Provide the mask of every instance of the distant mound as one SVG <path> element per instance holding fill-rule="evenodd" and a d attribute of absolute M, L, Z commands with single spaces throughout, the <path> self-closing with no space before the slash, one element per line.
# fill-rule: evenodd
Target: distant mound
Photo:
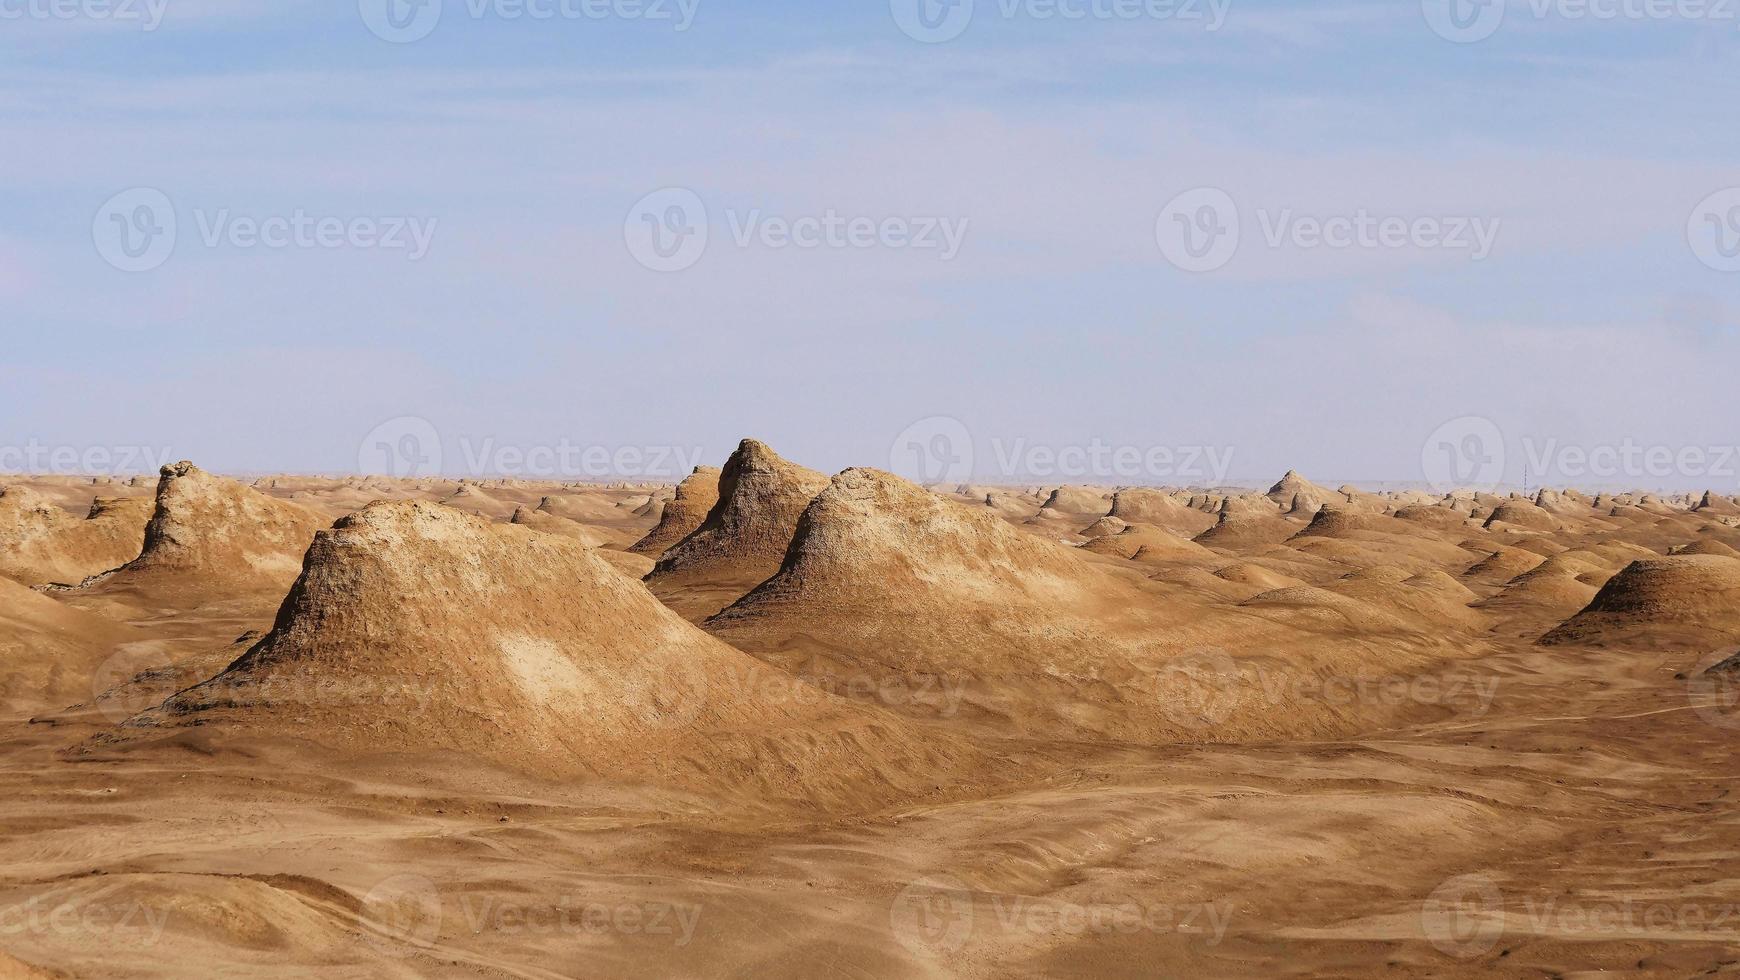
<path fill-rule="evenodd" d="M 812 498 L 828 485 L 827 476 L 785 460 L 760 441 L 744 440 L 720 472 L 719 498 L 698 528 L 664 553 L 647 579 L 650 589 L 688 614 L 716 611 L 778 571 L 799 520 Z M 693 598 L 679 594 L 684 590 L 696 590 Z"/>
<path fill-rule="evenodd" d="M 1109 506 L 1104 491 L 1094 487 L 1078 486 L 1061 486 L 1052 490 L 1040 509 L 1074 516 L 1099 517 L 1108 515 Z"/>
<path fill-rule="evenodd" d="M 1512 579 L 1495 595 L 1480 602 L 1477 607 L 1492 613 L 1524 619 L 1538 627 L 1560 620 L 1585 607 L 1597 593 L 1597 587 L 1585 581 L 1586 577 L 1604 578 L 1611 573 L 1598 565 L 1571 555 L 1556 555 Z"/>
<path fill-rule="evenodd" d="M 1438 593 L 1463 605 L 1473 604 L 1478 598 L 1477 594 L 1443 571 L 1432 571 L 1413 576 L 1405 580 L 1408 585 Z"/>
<path fill-rule="evenodd" d="M 1586 608 L 1541 639 L 1547 645 L 1565 644 L 1675 646 L 1715 646 L 1740 640 L 1740 560 L 1719 556 L 1682 556 L 1636 561 L 1612 578 Z"/>
<path fill-rule="evenodd" d="M 441 502 L 446 505 L 470 514 L 491 518 L 498 517 L 511 511 L 514 505 L 504 502 L 476 484 L 462 482 L 451 495 Z"/>
<path fill-rule="evenodd" d="M 1468 513 L 1440 504 L 1416 504 L 1399 508 L 1393 516 L 1397 519 L 1413 524 L 1448 531 L 1466 529 L 1469 525 Z"/>
<path fill-rule="evenodd" d="M 1356 531 L 1368 531 L 1377 528 L 1379 520 L 1384 519 L 1336 505 L 1324 505 L 1317 510 L 1309 525 L 1297 537 L 1345 537 Z"/>
<path fill-rule="evenodd" d="M 1322 632 L 1355 633 L 1364 636 L 1417 632 L 1421 629 L 1419 621 L 1378 604 L 1325 588 L 1309 586 L 1294 586 L 1261 593 L 1241 603 L 1241 608 L 1283 616 L 1285 622 L 1307 625 Z"/>
<path fill-rule="evenodd" d="M 1080 531 L 1078 536 L 1092 540 L 1098 538 L 1120 534 L 1130 526 L 1126 522 L 1119 518 L 1107 516 L 1101 518 Z"/>
<path fill-rule="evenodd" d="M 1008 525 L 984 509 L 954 503 L 881 471 L 854 468 L 838 475 L 807 509 L 780 572 L 704 624 L 711 633 L 821 687 L 857 687 L 920 717 L 953 719 L 1002 736 L 1047 736 L 1142 743 L 1178 739 L 1227 741 L 1333 728 L 1345 720 L 1338 707 L 1300 696 L 1284 680 L 1313 670 L 1364 671 L 1414 655 L 1387 637 L 1382 652 L 1361 640 L 1293 632 L 1285 616 L 1249 615 L 1218 600 L 1205 602 Z M 1261 674 L 1288 690 L 1271 696 L 1256 679 Z"/>
<path fill-rule="evenodd" d="M 847 795 L 896 796 L 930 790 L 965 756 L 942 739 L 918 739 L 894 716 L 818 693 L 706 636 L 577 543 L 486 521 L 439 505 L 418 502 L 376 504 L 319 533 L 270 633 L 215 678 L 178 694 L 88 747 L 90 752 L 197 729 L 204 741 L 221 747 L 226 739 L 298 737 L 344 751 L 393 754 L 464 752 L 535 773 L 606 778 L 678 787 L 734 786 L 745 793 L 776 798 L 829 800 Z"/>
<path fill-rule="evenodd" d="M 627 550 L 657 560 L 670 548 L 698 530 L 719 499 L 721 472 L 717 467 L 699 466 L 677 486 L 674 496 L 664 504 L 658 525 Z"/>
<path fill-rule="evenodd" d="M 1245 586 L 1259 593 L 1307 585 L 1304 581 L 1273 569 L 1247 562 L 1239 562 L 1219 568 L 1213 574 L 1221 580 Z"/>
<path fill-rule="evenodd" d="M 1740 504 L 1736 504 L 1734 499 L 1717 495 L 1712 491 L 1706 491 L 1699 502 L 1693 509 L 1696 513 L 1711 515 L 1740 515 Z"/>
<path fill-rule="evenodd" d="M 1470 591 L 1445 575 L 1430 573 L 1410 576 L 1406 571 L 1390 566 L 1380 566 L 1350 574 L 1330 585 L 1330 589 L 1338 594 L 1357 599 L 1392 613 L 1399 612 L 1408 614 L 1418 622 L 1445 629 L 1477 630 L 1484 625 L 1484 617 L 1469 606 L 1475 597 Z"/>
<path fill-rule="evenodd" d="M 1677 556 L 1682 555 L 1690 556 L 1701 555 L 1708 555 L 1740 559 L 1740 551 L 1719 541 L 1711 539 L 1704 539 L 1686 545 L 1675 550 L 1673 554 Z"/>
<path fill-rule="evenodd" d="M 1151 688 L 1144 689 L 1138 664 L 1149 632 L 1174 643 L 1189 642 L 1188 629 L 1163 630 L 1163 602 L 1136 603 L 1141 576 L 1118 577 L 1065 546 L 1014 528 L 984 510 L 954 503 L 881 471 L 854 468 L 839 474 L 805 511 L 785 564 L 777 574 L 705 624 L 709 632 L 824 687 L 858 678 L 914 695 L 900 705 L 907 713 L 974 720 L 1009 734 L 1038 732 L 1130 737 L 1162 729 L 1164 720 Z M 1125 677 L 1133 687 L 1112 683 L 1112 677 Z"/>
<path fill-rule="evenodd" d="M 557 535 L 577 541 L 585 547 L 592 548 L 607 546 L 613 542 L 611 536 L 598 529 L 590 527 L 573 520 L 540 510 L 535 510 L 522 506 L 515 509 L 509 523 L 544 533 Z"/>
<path fill-rule="evenodd" d="M 1291 469 L 1266 494 L 1279 508 L 1306 516 L 1329 504 L 1343 504 L 1347 500 L 1342 494 L 1315 484 Z"/>
<path fill-rule="evenodd" d="M 1499 547 L 1484 559 L 1469 567 L 1464 574 L 1470 578 L 1496 583 L 1507 583 L 1523 573 L 1530 571 L 1542 564 L 1544 558 L 1539 554 L 1519 548 Z"/>
<path fill-rule="evenodd" d="M 142 553 L 113 573 L 110 580 L 116 583 L 171 579 L 182 585 L 202 585 L 229 591 L 237 589 L 283 590 L 296 578 L 310 540 L 327 521 L 306 508 L 268 496 L 236 481 L 214 476 L 186 461 L 162 468 L 152 518 L 146 526 Z"/>
<path fill-rule="evenodd" d="M 1216 525 L 1194 538 L 1195 542 L 1205 547 L 1245 554 L 1259 553 L 1291 538 L 1301 530 L 1300 523 L 1283 518 L 1278 512 L 1254 513 L 1247 509 L 1235 508 L 1230 500 L 1219 515 Z"/>
<path fill-rule="evenodd" d="M 29 488 L 16 486 L 0 489 L 0 575 L 31 586 L 54 583 L 75 584 L 138 557 L 143 545 L 145 527 L 155 506 L 150 498 L 96 498 L 83 521 Z"/>
<path fill-rule="evenodd" d="M 1084 550 L 1098 554 L 1143 562 L 1159 562 L 1183 560 L 1214 561 L 1217 557 L 1214 553 L 1162 527 L 1143 524 L 1130 524 L 1118 533 L 1096 537 L 1083 546 Z"/>
<path fill-rule="evenodd" d="M 1114 496 L 1109 516 L 1118 518 L 1130 524 L 1147 524 L 1159 526 L 1186 538 L 1195 537 L 1215 524 L 1214 517 L 1175 499 L 1163 491 L 1137 488 L 1118 490 Z"/>
<path fill-rule="evenodd" d="M 1549 512 L 1526 500 L 1511 499 L 1499 504 L 1487 520 L 1485 526 L 1490 530 L 1496 525 L 1507 524 L 1526 529 L 1550 532 L 1560 529 L 1560 522 Z"/>

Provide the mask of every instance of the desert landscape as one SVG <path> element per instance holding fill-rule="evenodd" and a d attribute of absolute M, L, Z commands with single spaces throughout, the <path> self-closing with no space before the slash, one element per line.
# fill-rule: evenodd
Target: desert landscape
<path fill-rule="evenodd" d="M 1294 471 L 1265 488 L 919 485 L 874 467 L 819 473 L 752 438 L 677 484 L 377 477 L 226 477 L 182 461 L 151 477 L 12 476 L 0 481 L 0 669 L 5 791 L 0 800 L 0 975 L 8 977 L 842 977 L 1703 976 L 1740 971 L 1740 844 L 1731 749 L 1740 721 L 1740 501 L 1720 494 L 1331 490 Z"/>
<path fill-rule="evenodd" d="M 0 980 L 550 978 L 585 980 L 999 980 L 1740 977 L 1740 126 L 1740 0 L 729 0 L 0 0 Z"/>

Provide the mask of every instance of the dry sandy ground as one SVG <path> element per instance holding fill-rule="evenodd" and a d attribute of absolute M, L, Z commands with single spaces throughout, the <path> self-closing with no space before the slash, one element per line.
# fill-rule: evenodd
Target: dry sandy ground
<path fill-rule="evenodd" d="M 1740 509 L 1727 499 L 1368 497 L 1289 479 L 1266 494 L 961 487 L 927 494 L 873 470 L 820 478 L 747 443 L 726 465 L 708 513 L 663 508 L 671 488 L 419 484 L 279 478 L 250 488 L 189 469 L 132 488 L 14 479 L 78 520 L 98 497 L 157 495 L 138 559 L 90 582 L 0 581 L 0 670 L 9 685 L 0 732 L 0 976 L 597 977 L 1662 976 L 1740 973 L 1740 820 L 1735 807 L 1736 674 L 1722 667 L 1740 636 Z M 89 533 L 3 506 L 0 546 L 36 557 L 12 570 L 72 568 Z M 659 568 L 629 547 L 658 526 L 660 542 L 695 541 Z"/>

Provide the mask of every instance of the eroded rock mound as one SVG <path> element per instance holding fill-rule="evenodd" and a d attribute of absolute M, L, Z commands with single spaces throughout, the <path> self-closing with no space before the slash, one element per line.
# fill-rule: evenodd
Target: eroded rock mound
<path fill-rule="evenodd" d="M 1108 515 L 1108 504 L 1103 491 L 1093 487 L 1065 485 L 1053 489 L 1042 506 L 1042 510 L 1073 516 L 1099 517 Z"/>
<path fill-rule="evenodd" d="M 127 562 L 140 555 L 146 525 L 155 506 L 149 498 L 96 498 L 83 521 L 28 487 L 14 486 L 0 490 L 0 575 L 31 586 L 54 583 L 74 584 Z"/>
<path fill-rule="evenodd" d="M 1306 517 L 1328 504 L 1342 504 L 1347 501 L 1343 495 L 1313 483 L 1297 472 L 1289 470 L 1268 492 L 1267 496 L 1280 508 Z"/>
<path fill-rule="evenodd" d="M 1552 514 L 1527 500 L 1512 499 L 1500 504 L 1487 519 L 1485 526 L 1489 529 L 1506 524 L 1531 530 L 1550 532 L 1558 530 L 1561 524 Z"/>
<path fill-rule="evenodd" d="M 1286 615 L 1256 615 L 1223 605 L 1203 605 L 1138 575 L 1012 527 L 984 510 L 946 500 L 881 471 L 855 468 L 839 474 L 806 510 L 780 572 L 704 624 L 711 633 L 822 687 L 848 678 L 879 694 L 893 693 L 900 709 L 919 716 L 955 719 L 1007 736 L 1039 735 L 1138 742 L 1183 738 L 1231 741 L 1282 730 L 1312 730 L 1336 724 L 1332 706 L 1288 698 L 1285 710 L 1266 710 L 1255 673 L 1321 670 L 1332 658 L 1343 671 L 1378 662 L 1371 647 L 1339 637 L 1333 641 L 1292 631 Z M 1200 720 L 1201 697 L 1210 691 L 1217 703 L 1212 726 Z M 1277 657 L 1260 669 L 1245 657 Z M 1386 637 L 1387 652 L 1400 646 Z"/>
<path fill-rule="evenodd" d="M 605 776 L 682 787 L 725 784 L 769 796 L 818 799 L 858 793 L 894 795 L 931 786 L 965 756 L 941 739 L 922 743 L 894 716 L 816 692 L 705 635 L 576 542 L 487 521 L 434 503 L 377 503 L 319 533 L 270 633 L 216 677 L 133 719 L 97 746 L 163 736 L 191 727 L 238 737 L 299 737 L 340 750 L 374 753 L 460 752 L 538 773 Z"/>
<path fill-rule="evenodd" d="M 760 441 L 744 440 L 720 472 L 719 498 L 697 529 L 665 552 L 646 581 L 656 593 L 689 615 L 713 613 L 777 571 L 805 508 L 828 483 L 827 476 L 785 460 Z"/>
<path fill-rule="evenodd" d="M 721 469 L 715 467 L 699 466 L 677 486 L 674 496 L 664 504 L 658 525 L 627 550 L 657 560 L 670 548 L 698 530 L 720 498 Z"/>
<path fill-rule="evenodd" d="M 174 577 L 186 583 L 210 583 L 230 590 L 238 587 L 276 590 L 288 587 L 300 571 L 302 558 L 316 531 L 327 523 L 322 517 L 299 505 L 271 497 L 235 481 L 210 474 L 185 461 L 162 468 L 152 518 L 146 526 L 142 554 L 113 573 L 116 580 L 136 580 L 143 576 Z"/>
<path fill-rule="evenodd" d="M 1118 490 L 1113 499 L 1110 515 L 1132 524 L 1150 524 L 1165 528 L 1183 537 L 1193 537 L 1213 526 L 1215 520 L 1213 516 L 1192 508 L 1162 491 L 1136 488 Z"/>
<path fill-rule="evenodd" d="M 1740 640 L 1740 560 L 1719 556 L 1698 555 L 1635 561 L 1604 585 L 1589 606 L 1542 638 L 1546 645 L 1569 644 L 1667 646 L 1714 646 Z"/>

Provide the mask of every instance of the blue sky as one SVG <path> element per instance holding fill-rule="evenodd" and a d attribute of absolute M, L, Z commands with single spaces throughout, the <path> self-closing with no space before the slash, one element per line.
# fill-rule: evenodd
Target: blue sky
<path fill-rule="evenodd" d="M 1578 16 L 1577 0 L 1516 0 L 1490 35 L 1464 44 L 1443 38 L 1420 3 L 1226 3 L 1217 30 L 1162 3 L 1062 0 L 1080 19 L 1047 18 L 1050 0 L 976 0 L 958 38 L 926 44 L 901 31 L 901 1 L 822 6 L 694 0 L 686 31 L 629 0 L 597 3 L 604 16 L 516 17 L 512 0 L 445 0 L 427 37 L 393 44 L 369 30 L 378 2 L 161 0 L 107 15 L 105 0 L 0 0 L 0 444 L 141 447 L 224 471 L 350 471 L 382 422 L 425 419 L 452 473 L 480 446 L 684 446 L 715 462 L 749 434 L 818 469 L 890 464 L 903 430 L 932 417 L 959 421 L 982 479 L 1023 479 L 996 462 L 1007 446 L 1219 447 L 1233 454 L 1227 478 L 1269 481 L 1291 466 L 1323 481 L 1422 481 L 1422 453 L 1451 419 L 1486 418 L 1503 435 L 1504 481 L 1521 483 L 1554 448 L 1735 446 L 1740 279 L 1692 230 L 1735 213 L 1720 192 L 1740 185 L 1740 9 L 1638 0 L 1594 0 L 1613 17 Z M 703 203 L 706 249 L 677 271 L 649 269 L 634 245 L 647 196 L 673 187 Z M 1181 269 L 1158 240 L 1180 231 L 1169 205 L 1204 187 L 1232 201 L 1240 244 L 1223 266 Z M 142 272 L 115 267 L 111 201 L 134 188 L 161 193 L 176 221 L 172 252 Z M 302 216 L 343 226 L 334 243 L 265 247 L 234 226 Z M 784 245 L 778 226 L 832 215 L 879 228 L 869 244 Z M 1573 468 L 1554 481 L 1740 490 L 1740 479 L 1717 469 L 1580 478 Z M 1409 229 L 1396 241 L 1325 247 L 1311 228 L 1362 215 Z M 427 230 L 426 255 L 378 241 L 395 222 Z M 956 250 L 914 246 L 937 223 L 960 232 Z M 1492 231 L 1484 254 L 1462 245 L 1468 225 Z"/>

